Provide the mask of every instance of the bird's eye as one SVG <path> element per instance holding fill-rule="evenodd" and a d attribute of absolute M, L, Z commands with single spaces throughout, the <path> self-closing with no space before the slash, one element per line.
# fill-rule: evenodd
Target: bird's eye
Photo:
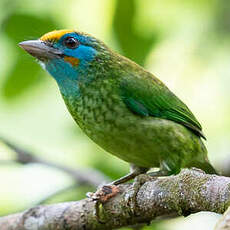
<path fill-rule="evenodd" d="M 72 37 L 67 37 L 63 42 L 66 47 L 72 49 L 78 48 L 77 47 L 79 44 L 78 40 L 76 38 Z"/>

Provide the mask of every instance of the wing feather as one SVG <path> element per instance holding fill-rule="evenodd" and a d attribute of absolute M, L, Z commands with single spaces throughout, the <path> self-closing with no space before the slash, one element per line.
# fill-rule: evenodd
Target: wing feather
<path fill-rule="evenodd" d="M 186 105 L 174 94 L 159 80 L 153 76 L 146 75 L 146 76 L 140 78 L 139 76 L 129 76 L 125 78 L 121 79 L 120 83 L 121 95 L 124 102 L 131 111 L 142 116 L 152 116 L 165 119 L 171 120 L 183 125 L 188 128 L 192 131 L 197 135 L 201 137 L 206 138 L 202 132 L 202 128 L 200 124 L 192 113 Z"/>

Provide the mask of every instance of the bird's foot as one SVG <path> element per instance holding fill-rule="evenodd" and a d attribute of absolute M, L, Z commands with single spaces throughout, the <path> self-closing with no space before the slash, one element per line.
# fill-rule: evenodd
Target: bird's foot
<path fill-rule="evenodd" d="M 147 182 L 156 179 L 156 178 L 148 174 L 141 174 L 137 176 L 136 176 L 134 180 L 134 183 L 132 184 L 132 188 L 134 192 L 134 194 L 138 194 L 137 193 L 142 185 Z"/>
<path fill-rule="evenodd" d="M 194 167 L 191 167 L 191 170 L 196 171 L 200 173 L 205 174 L 205 170 L 204 172 L 202 169 Z"/>
<path fill-rule="evenodd" d="M 129 181 L 133 179 L 137 176 L 139 175 L 139 174 L 135 172 L 132 172 L 128 174 L 112 182 L 111 181 L 111 185 L 117 185 L 122 184 Z"/>
<path fill-rule="evenodd" d="M 134 183 L 140 183 L 138 184 L 142 185 L 146 182 L 149 181 L 151 181 L 156 178 L 152 176 L 147 173 L 145 174 L 141 174 L 136 177 L 134 181 Z"/>
<path fill-rule="evenodd" d="M 131 164 L 131 172 L 128 174 L 114 181 L 109 184 L 100 186 L 95 193 L 86 193 L 87 197 L 99 202 L 104 203 L 108 201 L 111 198 L 117 195 L 120 191 L 117 185 L 124 183 L 132 179 L 133 179 L 139 175 L 148 171 L 148 168 L 139 167 Z"/>
<path fill-rule="evenodd" d="M 136 176 L 133 183 L 128 191 L 126 196 L 126 200 L 129 204 L 130 211 L 135 212 L 136 209 L 137 211 L 137 195 L 140 189 L 145 182 L 153 180 L 153 177 L 152 177 L 147 174 L 141 174 L 137 176 Z"/>
<path fill-rule="evenodd" d="M 149 169 L 144 167 L 140 167 L 132 164 L 130 164 L 131 172 L 128 174 L 112 182 L 112 183 L 110 184 L 117 185 L 130 181 L 130 180 L 135 178 L 141 174 L 146 173 Z"/>
<path fill-rule="evenodd" d="M 157 177 L 168 176 L 171 174 L 170 171 L 164 170 L 158 170 L 160 171 L 151 172 L 147 174 L 149 176 L 153 178 L 153 177 Z"/>
<path fill-rule="evenodd" d="M 136 203 L 137 195 L 140 189 L 146 182 L 156 180 L 158 176 L 164 176 L 168 175 L 168 172 L 164 171 L 165 170 L 160 170 L 160 171 L 148 173 L 146 174 L 147 173 L 137 175 L 135 178 L 131 188 L 128 193 L 128 196 L 125 197 L 128 199 L 130 209 L 133 211 L 136 210 L 137 202 Z"/>

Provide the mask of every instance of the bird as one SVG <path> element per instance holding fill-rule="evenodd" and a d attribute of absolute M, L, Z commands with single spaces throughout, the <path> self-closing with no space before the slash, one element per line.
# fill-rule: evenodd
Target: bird
<path fill-rule="evenodd" d="M 42 66 L 56 81 L 69 112 L 75 121 L 85 134 L 98 145 L 109 153 L 129 163 L 131 171 L 126 175 L 116 180 L 111 184 L 116 185 L 132 180 L 139 175 L 147 173 L 152 167 L 160 169 L 149 174 L 153 176 L 167 176 L 179 173 L 182 168 L 198 168 L 209 174 L 218 174 L 208 160 L 207 151 L 202 139 L 206 139 L 202 131 L 202 127 L 196 118 L 186 105 L 158 78 L 133 61 L 117 53 L 108 47 L 105 43 L 86 33 L 70 29 L 50 31 L 36 40 L 20 41 L 19 46 L 36 58 Z"/>

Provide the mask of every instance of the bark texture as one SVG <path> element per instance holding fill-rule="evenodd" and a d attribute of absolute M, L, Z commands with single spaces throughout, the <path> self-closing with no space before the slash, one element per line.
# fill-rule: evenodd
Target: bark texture
<path fill-rule="evenodd" d="M 184 168 L 179 175 L 152 179 L 144 175 L 140 176 L 138 182 L 118 186 L 119 193 L 104 203 L 97 202 L 89 198 L 79 201 L 40 206 L 32 208 L 24 212 L 0 218 L 0 229 L 3 230 L 81 230 L 96 230 L 113 229 L 121 227 L 143 223 L 148 223 L 156 218 L 171 215 L 179 216 L 202 211 L 210 211 L 218 213 L 223 213 L 228 207 L 230 203 L 230 178 L 216 175 L 206 175 L 203 171 L 195 169 L 189 170 Z"/>

